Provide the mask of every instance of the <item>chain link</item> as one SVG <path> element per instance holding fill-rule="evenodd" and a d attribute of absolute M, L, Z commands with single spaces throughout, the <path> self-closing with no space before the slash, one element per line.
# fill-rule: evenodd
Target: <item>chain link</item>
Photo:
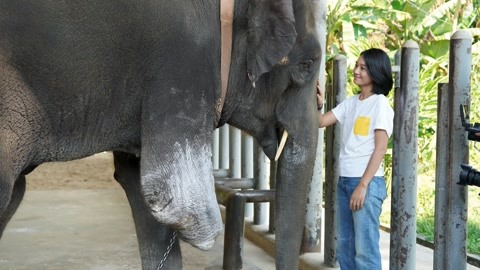
<path fill-rule="evenodd" d="M 173 235 L 165 252 L 161 261 L 160 262 L 158 268 L 157 266 L 157 270 L 159 270 L 163 268 L 165 261 L 166 263 L 167 258 L 173 247 L 173 245 L 175 241 L 177 235 L 177 231 L 175 230 L 173 233 Z"/>

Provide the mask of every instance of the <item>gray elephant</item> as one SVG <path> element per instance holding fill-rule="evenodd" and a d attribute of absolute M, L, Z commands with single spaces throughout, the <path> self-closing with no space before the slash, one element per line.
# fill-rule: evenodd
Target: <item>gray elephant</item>
<path fill-rule="evenodd" d="M 236 0 L 234 9 L 232 53 L 226 98 L 221 100 L 219 0 L 179 1 L 94 0 L 78 1 L 0 0 L 0 233 L 4 230 L 22 200 L 25 190 L 25 175 L 44 162 L 79 159 L 102 151 L 114 151 L 115 177 L 125 191 L 131 207 L 137 233 L 143 269 L 178 269 L 182 267 L 178 237 L 201 249 L 209 249 L 223 228 L 220 212 L 215 198 L 211 143 L 215 128 L 227 123 L 248 132 L 256 139 L 270 158 L 274 157 L 281 132 L 288 131 L 289 135 L 284 151 L 278 161 L 276 196 L 276 264 L 278 269 L 296 269 L 302 236 L 307 191 L 312 174 L 317 142 L 317 123 L 315 90 L 321 52 L 315 29 L 314 0 Z"/>

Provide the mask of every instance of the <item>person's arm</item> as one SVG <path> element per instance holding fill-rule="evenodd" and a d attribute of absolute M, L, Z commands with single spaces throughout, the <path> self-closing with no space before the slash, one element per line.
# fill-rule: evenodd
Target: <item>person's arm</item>
<path fill-rule="evenodd" d="M 354 191 L 351 197 L 350 202 L 350 209 L 354 211 L 358 210 L 363 206 L 368 186 L 382 162 L 385 154 L 387 150 L 388 142 L 388 136 L 386 131 L 381 129 L 376 129 L 374 134 L 375 148 L 370 158 L 367 166 L 364 172 L 358 185 Z"/>
<path fill-rule="evenodd" d="M 329 126 L 336 123 L 337 121 L 337 120 L 334 114 L 330 111 L 324 114 L 320 111 L 318 111 L 318 116 L 319 128 L 321 128 Z"/>
<path fill-rule="evenodd" d="M 323 98 L 322 91 L 321 91 L 319 83 L 317 83 L 317 98 L 318 114 L 318 118 L 319 128 L 322 128 L 334 124 L 338 121 L 337 120 L 334 114 L 330 111 L 324 114 L 322 113 L 323 103 Z"/>

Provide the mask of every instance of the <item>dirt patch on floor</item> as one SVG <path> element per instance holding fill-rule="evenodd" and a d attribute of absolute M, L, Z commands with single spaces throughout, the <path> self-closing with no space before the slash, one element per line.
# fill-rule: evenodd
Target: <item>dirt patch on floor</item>
<path fill-rule="evenodd" d="M 27 189 L 34 190 L 83 189 L 101 189 L 120 188 L 120 186 L 113 177 L 114 172 L 113 161 L 113 156 L 111 152 L 103 152 L 89 157 L 73 161 L 65 162 L 52 162 L 43 164 L 36 168 L 34 171 L 27 175 Z"/>

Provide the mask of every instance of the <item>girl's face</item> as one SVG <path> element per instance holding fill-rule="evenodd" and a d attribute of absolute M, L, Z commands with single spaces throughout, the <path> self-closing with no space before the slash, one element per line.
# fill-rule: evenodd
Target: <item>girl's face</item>
<path fill-rule="evenodd" d="M 354 83 L 357 85 L 361 88 L 372 86 L 373 82 L 367 71 L 367 68 L 364 61 L 363 56 L 360 56 L 356 62 L 355 66 L 353 70 L 354 78 Z"/>

